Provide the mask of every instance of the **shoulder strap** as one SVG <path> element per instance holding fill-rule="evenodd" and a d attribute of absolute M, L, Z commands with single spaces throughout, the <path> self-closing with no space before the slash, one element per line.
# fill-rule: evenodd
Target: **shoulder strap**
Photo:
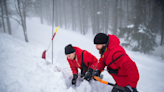
<path fill-rule="evenodd" d="M 125 54 L 123 54 L 121 55 L 114 60 L 108 64 L 108 66 L 115 62 L 117 60 Z"/>
<path fill-rule="evenodd" d="M 88 68 L 85 64 L 83 60 L 83 54 L 85 50 L 83 50 L 82 55 L 82 61 L 81 66 L 82 70 L 85 70 L 85 72 Z"/>
<path fill-rule="evenodd" d="M 83 54 L 85 50 L 83 50 L 82 53 L 82 64 L 83 62 Z"/>

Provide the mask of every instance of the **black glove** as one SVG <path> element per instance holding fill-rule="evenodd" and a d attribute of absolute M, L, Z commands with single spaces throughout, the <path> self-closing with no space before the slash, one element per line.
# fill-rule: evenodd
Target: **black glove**
<path fill-rule="evenodd" d="M 85 70 L 81 70 L 81 78 L 85 76 L 86 71 Z"/>
<path fill-rule="evenodd" d="M 99 77 L 100 75 L 100 70 L 95 70 L 94 72 L 94 76 L 95 76 Z"/>
<path fill-rule="evenodd" d="M 100 77 L 100 72 L 101 74 L 100 70 L 95 70 L 94 72 L 94 76 Z M 95 78 L 94 80 L 96 80 Z"/>
<path fill-rule="evenodd" d="M 133 92 L 133 88 L 132 87 L 128 85 L 128 86 L 125 87 L 125 92 Z M 135 92 L 135 91 L 134 90 L 134 92 Z"/>
<path fill-rule="evenodd" d="M 75 74 L 74 73 L 72 81 L 72 85 L 75 85 L 76 83 L 76 79 L 77 81 L 78 76 L 79 75 Z"/>
<path fill-rule="evenodd" d="M 90 81 L 92 77 L 93 71 L 92 67 L 91 69 L 90 67 L 87 72 L 85 74 L 84 80 L 85 79 L 88 81 Z"/>

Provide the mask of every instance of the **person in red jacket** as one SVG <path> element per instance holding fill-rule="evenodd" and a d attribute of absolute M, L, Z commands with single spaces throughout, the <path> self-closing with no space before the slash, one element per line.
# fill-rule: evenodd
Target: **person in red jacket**
<path fill-rule="evenodd" d="M 70 44 L 66 46 L 65 49 L 65 53 L 67 57 L 68 63 L 69 61 L 70 67 L 71 69 L 73 74 L 72 85 L 76 85 L 76 81 L 78 77 L 78 68 L 82 69 L 81 70 L 81 78 L 84 77 L 84 79 L 87 79 L 85 80 L 90 81 L 93 76 L 93 71 L 94 71 L 96 67 L 98 62 L 97 58 L 87 51 L 85 50 L 83 50 L 78 47 L 74 47 Z"/>
<path fill-rule="evenodd" d="M 136 64 L 130 58 L 126 53 L 124 49 L 120 46 L 120 42 L 118 38 L 114 35 L 107 35 L 103 33 L 98 33 L 94 38 L 94 44 L 96 45 L 96 49 L 98 49 L 100 54 L 101 54 L 101 59 L 100 57 L 99 62 L 96 69 L 94 73 L 94 76 L 98 76 L 99 78 L 101 71 L 105 68 L 103 67 L 107 66 L 107 70 L 112 76 L 116 82 L 117 87 L 115 86 L 113 87 L 112 92 L 137 92 L 136 86 L 139 79 L 139 73 Z M 121 87 L 125 90 L 121 90 L 117 88 L 119 86 Z"/>

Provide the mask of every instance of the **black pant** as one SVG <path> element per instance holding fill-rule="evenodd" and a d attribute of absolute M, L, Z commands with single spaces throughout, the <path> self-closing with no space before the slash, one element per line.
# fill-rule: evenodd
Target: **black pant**
<path fill-rule="evenodd" d="M 122 90 L 115 87 L 114 86 L 111 92 L 128 92 L 123 90 Z M 138 92 L 137 89 L 133 88 L 133 92 Z"/>
<path fill-rule="evenodd" d="M 118 89 L 114 87 L 113 88 L 111 92 L 125 92 L 122 90 Z"/>

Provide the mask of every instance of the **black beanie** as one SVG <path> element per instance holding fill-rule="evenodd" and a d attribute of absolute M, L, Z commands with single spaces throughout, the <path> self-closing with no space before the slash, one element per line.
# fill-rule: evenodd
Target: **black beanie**
<path fill-rule="evenodd" d="M 69 44 L 65 47 L 65 54 L 70 54 L 76 51 L 75 50 L 72 46 L 73 45 Z"/>
<path fill-rule="evenodd" d="M 108 40 L 108 36 L 106 34 L 102 33 L 99 33 L 95 36 L 94 40 L 94 44 L 106 44 Z"/>

